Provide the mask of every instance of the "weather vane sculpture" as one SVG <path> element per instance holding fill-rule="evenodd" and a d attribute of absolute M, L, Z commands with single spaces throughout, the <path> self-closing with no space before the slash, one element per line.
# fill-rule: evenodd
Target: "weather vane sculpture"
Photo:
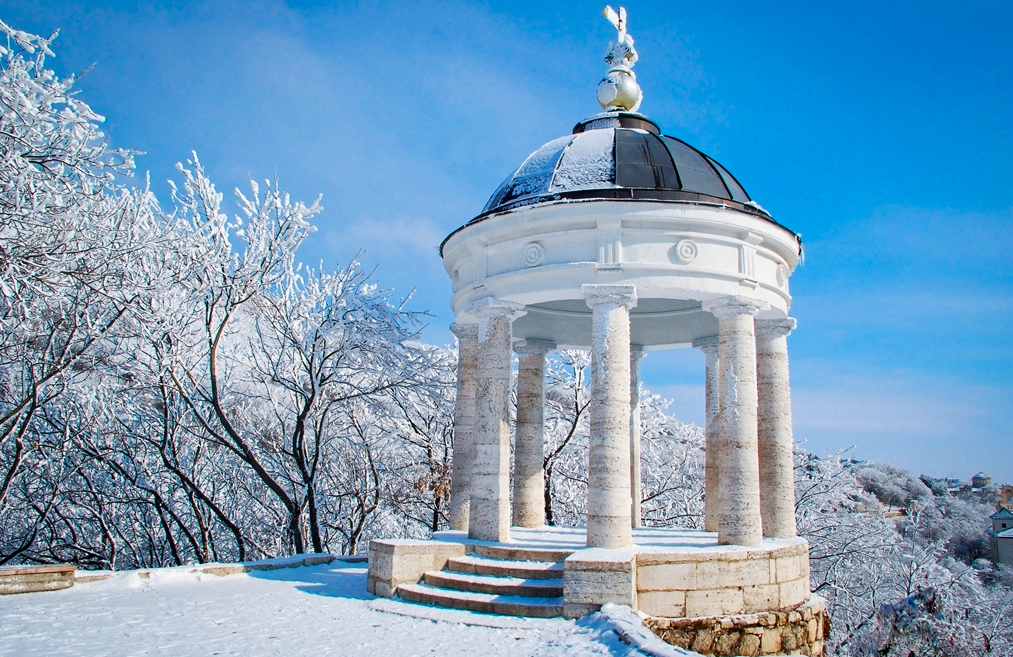
<path fill-rule="evenodd" d="M 633 39 L 627 32 L 627 16 L 625 8 L 620 7 L 618 13 L 610 6 L 606 6 L 603 14 L 618 31 L 617 41 L 610 44 L 604 60 L 610 68 L 597 87 L 597 101 L 606 112 L 622 111 L 637 112 L 642 100 L 642 93 L 632 69 L 638 58 Z"/>

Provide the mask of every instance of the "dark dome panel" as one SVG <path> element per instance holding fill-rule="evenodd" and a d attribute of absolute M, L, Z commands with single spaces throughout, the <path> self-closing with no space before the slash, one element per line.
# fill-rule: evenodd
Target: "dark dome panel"
<path fill-rule="evenodd" d="M 660 140 L 652 134 L 634 130 L 621 129 L 615 131 L 615 155 L 617 171 L 616 181 L 618 186 L 623 187 L 653 189 L 681 189 L 679 178 L 674 162 L 668 150 Z"/>
<path fill-rule="evenodd" d="M 751 199 L 735 178 L 723 167 L 718 163 L 708 156 L 707 160 L 719 173 L 724 183 L 730 192 L 733 200 L 743 203 L 750 203 Z"/>
<path fill-rule="evenodd" d="M 667 136 L 662 137 L 678 169 L 683 190 L 698 192 L 719 198 L 731 199 L 731 194 L 725 186 L 718 173 L 703 154 L 679 140 Z"/>

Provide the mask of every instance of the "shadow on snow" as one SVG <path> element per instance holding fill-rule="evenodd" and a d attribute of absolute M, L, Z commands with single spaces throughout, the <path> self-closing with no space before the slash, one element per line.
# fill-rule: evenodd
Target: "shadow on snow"
<path fill-rule="evenodd" d="M 271 570 L 256 570 L 248 572 L 248 576 L 260 579 L 298 583 L 297 590 L 321 596 L 368 600 L 376 597 L 366 591 L 366 582 L 367 568 L 365 564 L 350 564 L 336 561 L 328 564 Z"/>

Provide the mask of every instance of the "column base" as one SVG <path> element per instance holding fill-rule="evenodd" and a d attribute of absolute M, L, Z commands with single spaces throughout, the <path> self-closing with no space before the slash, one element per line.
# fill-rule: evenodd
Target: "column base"
<path fill-rule="evenodd" d="M 600 516 L 589 518 L 587 530 L 587 547 L 591 548 L 614 549 L 623 549 L 633 547 L 631 521 L 628 516 Z"/>

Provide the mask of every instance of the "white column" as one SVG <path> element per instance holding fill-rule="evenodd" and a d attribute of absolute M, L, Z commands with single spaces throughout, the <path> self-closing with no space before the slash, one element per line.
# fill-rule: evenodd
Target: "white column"
<path fill-rule="evenodd" d="M 525 340 L 515 345 L 514 350 L 519 356 L 517 391 L 516 431 L 514 459 L 513 525 L 521 527 L 542 527 L 545 520 L 544 453 L 544 367 L 546 354 L 555 348 L 555 344 L 549 341 Z"/>
<path fill-rule="evenodd" d="M 761 511 L 763 536 L 776 538 L 794 538 L 797 534 L 795 507 L 793 444 L 787 338 L 796 325 L 794 318 L 768 320 L 756 319 L 757 384 L 758 388 L 758 441 Z"/>
<path fill-rule="evenodd" d="M 630 325 L 629 310 L 637 304 L 636 291 L 634 285 L 583 285 L 585 301 L 593 309 L 592 326 L 592 393 L 589 412 L 590 418 L 587 530 L 587 546 L 609 549 L 632 547 L 631 511 L 632 505 L 630 471 Z"/>
<path fill-rule="evenodd" d="M 631 345 L 630 378 L 630 451 L 631 473 L 631 495 L 632 499 L 631 514 L 631 523 L 633 528 L 642 527 L 642 512 L 641 508 L 642 492 L 641 469 L 641 425 L 639 388 L 640 384 L 640 378 L 639 374 L 640 362 L 645 352 L 641 345 Z"/>
<path fill-rule="evenodd" d="M 756 352 L 753 316 L 768 304 L 744 297 L 732 296 L 703 303 L 703 308 L 715 314 L 719 321 L 720 396 L 721 400 L 720 423 L 720 503 L 718 537 L 719 544 L 758 546 L 762 543 L 757 442 Z"/>
<path fill-rule="evenodd" d="M 509 406 L 511 363 L 511 327 L 513 319 L 523 314 L 522 306 L 486 297 L 467 306 L 467 313 L 480 318 L 478 337 L 478 360 L 476 370 L 476 408 L 473 439 L 474 446 L 470 485 L 469 537 L 474 539 L 501 542 L 509 541 L 510 514 L 509 465 Z"/>
<path fill-rule="evenodd" d="M 451 331 L 458 337 L 457 393 L 454 414 L 452 483 L 450 509 L 450 528 L 459 531 L 467 531 L 469 526 L 470 495 L 469 491 L 473 456 L 473 436 L 475 413 L 476 373 L 478 341 L 478 324 L 451 324 Z"/>
<path fill-rule="evenodd" d="M 706 416 L 705 431 L 705 531 L 717 532 L 719 525 L 720 491 L 720 444 L 719 435 L 720 413 L 719 378 L 719 345 L 717 336 L 695 340 L 692 345 L 701 350 L 706 356 L 705 383 L 705 412 Z"/>

